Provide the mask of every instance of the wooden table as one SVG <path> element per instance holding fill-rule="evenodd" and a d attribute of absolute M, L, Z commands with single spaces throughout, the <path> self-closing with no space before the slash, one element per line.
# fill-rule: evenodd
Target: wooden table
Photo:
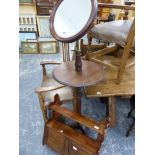
<path fill-rule="evenodd" d="M 89 61 L 84 61 L 83 59 L 82 64 L 82 72 L 79 72 L 75 71 L 75 61 L 71 61 L 65 62 L 60 65 L 54 69 L 53 73 L 53 77 L 54 77 L 56 81 L 60 82 L 61 84 L 73 87 L 81 87 L 93 85 L 98 83 L 99 81 L 103 80 L 103 70 L 101 66 L 93 62 Z"/>
<path fill-rule="evenodd" d="M 76 112 L 81 113 L 81 92 L 82 88 L 86 86 L 90 86 L 96 84 L 101 81 L 102 81 L 104 77 L 103 76 L 103 70 L 101 66 L 93 62 L 87 61 L 82 60 L 82 72 L 77 72 L 75 69 L 75 61 L 71 61 L 65 62 L 60 65 L 54 69 L 53 74 L 53 78 L 60 83 L 64 85 L 70 86 L 74 88 L 75 105 Z"/>
<path fill-rule="evenodd" d="M 104 68 L 104 80 L 103 80 L 97 84 L 92 86 L 85 87 L 85 92 L 86 96 L 90 98 L 97 97 L 101 98 L 104 97 L 108 97 L 109 102 L 110 103 L 106 104 L 107 108 L 106 110 L 107 114 L 110 118 L 110 124 L 111 126 L 115 126 L 116 120 L 116 113 L 115 108 L 116 96 L 130 96 L 135 95 L 135 68 L 134 66 L 129 69 L 125 71 L 121 82 L 120 84 L 116 84 L 116 82 L 117 70 L 110 69 L 108 68 Z"/>

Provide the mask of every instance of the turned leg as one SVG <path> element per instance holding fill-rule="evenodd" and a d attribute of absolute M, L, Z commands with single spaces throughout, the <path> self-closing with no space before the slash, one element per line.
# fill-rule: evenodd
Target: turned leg
<path fill-rule="evenodd" d="M 92 45 L 92 36 L 89 32 L 87 35 L 88 43 L 88 45 Z"/>

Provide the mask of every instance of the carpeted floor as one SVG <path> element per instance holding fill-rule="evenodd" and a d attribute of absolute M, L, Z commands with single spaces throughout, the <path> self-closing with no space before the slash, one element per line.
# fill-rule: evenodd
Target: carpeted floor
<path fill-rule="evenodd" d="M 19 75 L 20 85 L 19 92 L 20 90 L 19 115 L 20 120 L 19 125 L 19 138 L 20 142 L 19 149 L 20 155 L 58 155 L 47 147 L 42 145 L 43 128 L 44 126 L 42 115 L 39 104 L 37 96 L 34 91 L 35 88 L 40 85 L 42 77 L 42 73 L 40 63 L 40 61 L 45 60 L 58 60 L 60 56 L 59 52 L 58 54 L 39 54 L 35 55 L 31 54 L 20 54 L 19 59 L 20 57 L 20 71 Z M 125 135 L 128 128 L 132 121 L 126 117 L 130 109 L 129 101 L 126 99 L 122 99 L 118 98 L 116 106 L 117 112 L 117 120 L 115 128 L 108 128 L 105 138 L 104 142 L 102 144 L 99 155 L 135 155 L 135 138 L 134 131 L 132 131 L 130 136 L 126 139 Z M 101 103 L 98 98 L 90 99 L 83 99 L 82 106 L 82 114 L 83 114 L 96 120 L 102 119 L 105 115 L 105 107 L 104 103 Z M 94 136 L 92 132 L 87 130 L 87 135 Z M 48 66 L 48 71 L 52 71 L 53 66 Z"/>

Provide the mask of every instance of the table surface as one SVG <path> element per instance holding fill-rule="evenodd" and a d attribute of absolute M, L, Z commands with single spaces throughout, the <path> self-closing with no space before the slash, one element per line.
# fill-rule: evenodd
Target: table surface
<path fill-rule="evenodd" d="M 104 72 L 103 68 L 99 65 L 93 62 L 89 61 L 82 60 L 82 72 L 76 72 L 75 69 L 75 61 L 71 61 L 65 62 L 61 64 L 53 70 L 53 78 L 60 83 L 64 85 L 70 86 L 73 87 L 79 87 L 90 86 L 96 84 L 104 79 Z"/>

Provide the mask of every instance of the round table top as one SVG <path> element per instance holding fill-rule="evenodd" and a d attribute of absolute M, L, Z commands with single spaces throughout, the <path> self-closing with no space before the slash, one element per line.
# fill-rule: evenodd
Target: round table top
<path fill-rule="evenodd" d="M 70 86 L 73 87 L 81 87 L 88 86 L 96 84 L 102 80 L 103 80 L 103 68 L 99 65 L 93 62 L 89 61 L 82 60 L 82 72 L 76 72 L 75 69 L 75 61 L 68 61 L 63 63 L 56 67 L 53 71 L 53 78 L 60 83 L 64 85 Z"/>

